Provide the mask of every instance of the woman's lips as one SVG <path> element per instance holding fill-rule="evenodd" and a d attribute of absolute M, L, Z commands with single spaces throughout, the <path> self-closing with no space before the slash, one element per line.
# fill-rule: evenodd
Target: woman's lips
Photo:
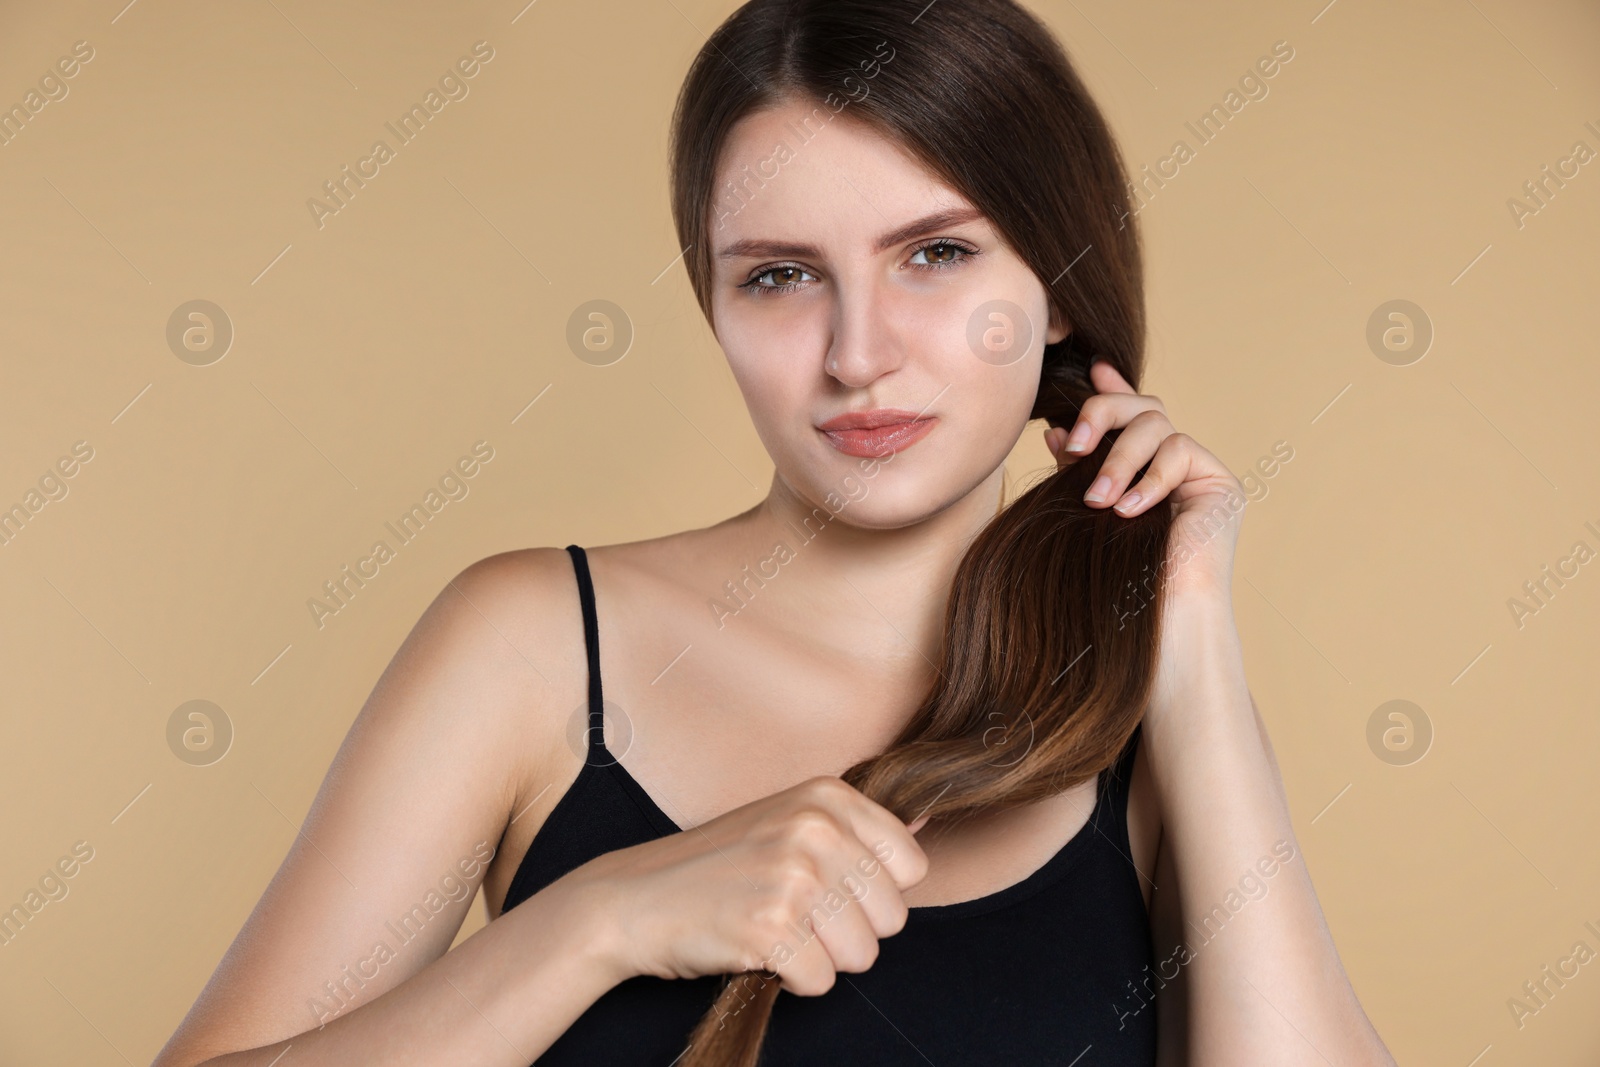
<path fill-rule="evenodd" d="M 846 454 L 859 457 L 879 457 L 903 450 L 922 438 L 932 429 L 937 419 L 933 417 L 906 416 L 889 421 L 878 419 L 839 419 L 818 428 L 836 449 Z M 869 426 L 833 425 L 852 421 L 872 421 L 880 424 Z"/>

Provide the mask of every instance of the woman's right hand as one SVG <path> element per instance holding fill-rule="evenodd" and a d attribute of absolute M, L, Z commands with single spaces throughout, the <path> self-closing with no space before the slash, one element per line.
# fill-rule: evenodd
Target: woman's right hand
<path fill-rule="evenodd" d="M 838 777 L 819 776 L 726 813 L 697 827 L 597 857 L 563 877 L 579 895 L 606 909 L 620 977 L 647 974 L 670 979 L 750 971 L 778 972 L 784 988 L 801 995 L 820 995 L 832 987 L 838 971 L 860 973 L 876 962 L 879 939 L 901 931 L 908 913 L 900 893 L 926 876 L 928 858 L 913 836 L 923 819 L 908 825 Z"/>

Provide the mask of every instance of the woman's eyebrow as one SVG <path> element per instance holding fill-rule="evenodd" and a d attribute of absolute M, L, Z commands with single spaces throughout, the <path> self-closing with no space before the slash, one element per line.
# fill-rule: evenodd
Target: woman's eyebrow
<path fill-rule="evenodd" d="M 978 220 L 984 217 L 982 212 L 974 208 L 953 208 L 926 215 L 877 238 L 873 246 L 874 255 L 894 246 L 937 230 Z M 765 258 L 800 257 L 818 258 L 820 253 L 816 246 L 801 243 L 751 238 L 733 242 L 718 252 L 717 257 L 723 259 L 748 256 Z"/>

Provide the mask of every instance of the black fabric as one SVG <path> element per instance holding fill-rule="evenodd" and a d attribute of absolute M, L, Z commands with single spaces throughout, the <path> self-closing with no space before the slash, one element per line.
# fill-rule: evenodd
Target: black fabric
<path fill-rule="evenodd" d="M 818 998 L 780 994 L 764 1048 L 762 1067 L 1039 1064 L 1084 1067 L 1155 1064 L 1155 1020 L 1149 992 L 1153 955 L 1146 908 L 1130 856 L 1126 818 L 1128 779 L 1141 728 L 1100 782 L 1096 808 L 1082 830 L 1034 874 L 992 895 L 951 905 L 912 908 L 903 931 L 881 941 L 879 958 L 864 974 L 841 973 L 833 989 Z M 584 618 L 589 669 L 590 727 L 586 762 L 531 844 L 509 886 L 502 910 L 508 910 L 594 856 L 680 831 L 604 745 L 597 617 L 586 554 L 570 544 Z M 688 1035 L 722 986 L 718 975 L 683 981 L 640 976 L 619 984 L 594 1003 L 537 1061 L 538 1067 L 617 1065 L 669 1067 L 684 1051 Z"/>

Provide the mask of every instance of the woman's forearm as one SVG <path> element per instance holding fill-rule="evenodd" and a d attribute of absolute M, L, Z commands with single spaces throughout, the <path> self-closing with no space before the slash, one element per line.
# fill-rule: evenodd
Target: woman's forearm
<path fill-rule="evenodd" d="M 385 1064 L 402 1065 L 472 1064 L 476 1067 L 528 1067 L 596 1000 L 624 977 L 614 925 L 603 904 L 580 892 L 571 879 L 563 879 L 535 894 L 394 988 L 322 1026 L 268 1046 L 216 1056 L 194 1067 L 264 1067 L 292 1047 L 282 1066 Z"/>
<path fill-rule="evenodd" d="M 1157 957 L 1182 968 L 1187 990 L 1190 1063 L 1203 1065 L 1244 1063 L 1394 1064 L 1363 1011 L 1342 967 L 1294 834 L 1283 785 L 1245 680 L 1241 648 L 1228 595 L 1185 592 L 1170 600 L 1164 618 L 1162 668 L 1144 724 L 1151 764 L 1161 798 L 1165 837 L 1170 841 L 1183 919 L 1182 946 L 1156 945 Z"/>

